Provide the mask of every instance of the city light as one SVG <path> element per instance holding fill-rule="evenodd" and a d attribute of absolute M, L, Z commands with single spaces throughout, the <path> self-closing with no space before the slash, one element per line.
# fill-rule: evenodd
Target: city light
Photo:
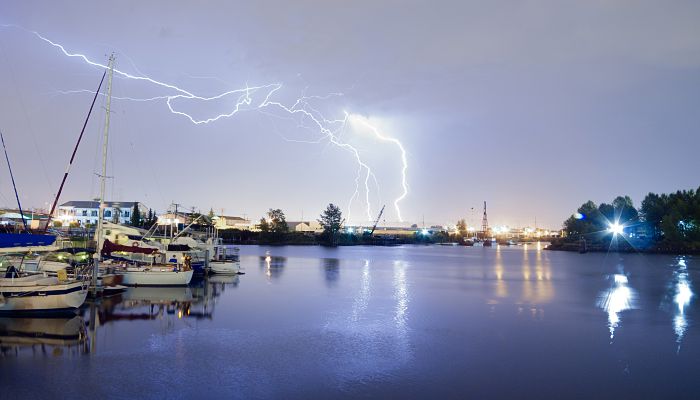
<path fill-rule="evenodd" d="M 618 223 L 620 222 L 613 222 L 615 223 L 610 223 L 609 226 L 608 231 L 612 233 L 614 234 L 612 235 L 622 235 L 624 231 L 624 226 L 620 224 Z"/>

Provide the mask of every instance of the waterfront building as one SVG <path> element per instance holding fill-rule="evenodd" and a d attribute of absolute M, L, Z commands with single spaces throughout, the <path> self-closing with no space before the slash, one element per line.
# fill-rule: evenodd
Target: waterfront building
<path fill-rule="evenodd" d="M 251 227 L 255 224 L 251 224 L 251 221 L 245 218 L 240 217 L 236 216 L 225 216 L 214 216 L 213 221 L 215 228 L 222 230 L 227 229 L 252 230 Z"/>
<path fill-rule="evenodd" d="M 58 206 L 54 216 L 54 221 L 59 221 L 63 226 L 76 225 L 84 227 L 84 226 L 97 224 L 99 209 L 99 201 L 69 201 Z M 142 218 L 146 216 L 148 212 L 148 208 L 140 202 L 105 201 L 104 216 L 103 220 L 124 224 L 130 223 L 131 219 L 131 214 L 135 204 L 137 204 Z"/>
<path fill-rule="evenodd" d="M 287 221 L 287 224 L 290 232 L 301 232 L 320 233 L 324 230 L 318 221 L 314 220 L 315 221 Z"/>

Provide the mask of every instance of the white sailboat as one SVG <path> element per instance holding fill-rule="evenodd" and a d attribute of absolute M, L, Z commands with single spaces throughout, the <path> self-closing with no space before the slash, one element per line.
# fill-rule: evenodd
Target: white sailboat
<path fill-rule="evenodd" d="M 149 266 L 135 265 L 128 265 L 123 269 L 119 270 L 117 273 L 123 276 L 122 284 L 128 286 L 187 286 L 190 282 L 193 276 L 194 270 L 185 270 L 170 264 L 156 264 Z"/>
<path fill-rule="evenodd" d="M 20 315 L 27 314 L 41 314 L 59 312 L 74 311 L 84 303 L 87 295 L 87 283 L 83 281 L 70 280 L 57 277 L 48 277 L 41 274 L 11 277 L 0 278 L 0 314 Z M 14 275 L 11 271 L 7 274 Z"/>
<path fill-rule="evenodd" d="M 15 317 L 30 314 L 43 314 L 69 311 L 73 312 L 83 304 L 87 295 L 87 283 L 79 279 L 70 279 L 65 268 L 55 268 L 56 276 L 48 276 L 48 273 L 30 273 L 18 270 L 26 257 L 22 256 L 19 262 L 11 262 L 6 268 L 4 277 L 0 277 L 0 315 Z M 25 233 L 15 233 L 3 234 L 3 239 L 0 251 L 5 254 L 30 251 L 37 246 L 45 247 L 54 243 L 55 235 L 38 234 L 30 233 L 22 216 Z M 55 199 L 52 211 L 56 205 L 73 160 L 104 79 L 104 74 L 93 99 L 91 107 L 72 156 Z M 3 137 L 0 131 L 0 136 L 20 211 L 20 215 L 23 215 Z M 57 267 L 65 267 L 62 263 Z"/>

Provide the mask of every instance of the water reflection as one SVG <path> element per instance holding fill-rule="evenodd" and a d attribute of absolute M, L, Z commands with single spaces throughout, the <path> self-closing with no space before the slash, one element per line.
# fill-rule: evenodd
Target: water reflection
<path fill-rule="evenodd" d="M 340 260 L 336 258 L 325 258 L 321 259 L 321 263 L 324 273 L 326 285 L 329 287 L 335 286 L 340 276 L 340 267 L 339 269 Z"/>
<path fill-rule="evenodd" d="M 508 291 L 506 283 L 504 279 L 504 267 L 502 255 L 501 251 L 500 246 L 496 245 L 496 251 L 494 269 L 496 277 L 496 297 L 504 298 L 508 296 Z"/>
<path fill-rule="evenodd" d="M 394 320 L 396 325 L 399 353 L 400 358 L 404 360 L 408 358 L 408 323 L 407 325 L 409 299 L 408 292 L 408 286 L 406 278 L 406 264 L 402 261 L 394 261 L 394 297 L 396 302 Z"/>
<path fill-rule="evenodd" d="M 286 257 L 274 256 L 270 255 L 270 253 L 266 251 L 266 255 L 259 258 L 259 266 L 261 270 L 263 270 L 268 279 L 276 279 L 280 277 L 286 265 L 287 259 Z"/>
<path fill-rule="evenodd" d="M 622 274 L 615 274 L 610 277 L 612 284 L 610 288 L 601 293 L 599 297 L 598 306 L 608 313 L 608 323 L 610 334 L 611 343 L 614 337 L 615 330 L 621 322 L 620 313 L 627 310 L 635 308 L 636 296 L 635 292 L 628 284 L 628 279 L 626 275 Z"/>
<path fill-rule="evenodd" d="M 409 322 L 410 288 L 407 275 L 408 263 L 398 260 L 392 261 L 390 270 L 382 266 L 373 270 L 371 261 L 363 260 L 360 269 L 348 268 L 344 270 L 343 285 L 347 284 L 351 278 L 357 280 L 356 290 L 350 307 L 328 313 L 323 336 L 329 338 L 340 337 L 343 345 L 335 347 L 327 359 L 329 364 L 323 368 L 332 369 L 339 377 L 341 386 L 351 382 L 366 381 L 385 375 L 406 365 L 413 356 L 411 343 Z M 391 291 L 373 291 L 373 282 L 390 283 Z"/>
<path fill-rule="evenodd" d="M 680 351 L 680 345 L 688 327 L 688 321 L 686 315 L 686 307 L 689 306 L 693 293 L 689 277 L 686 260 L 684 258 L 680 258 L 677 263 L 673 276 L 673 285 L 674 293 L 673 300 L 675 307 L 675 313 L 673 321 L 673 325 L 678 345 L 678 351 Z"/>
<path fill-rule="evenodd" d="M 72 354 L 80 354 L 87 351 L 87 334 L 85 321 L 78 315 L 72 317 L 58 318 L 0 318 L 0 355 L 5 356 L 16 356 L 23 352 L 28 351 L 34 354 L 60 356 L 67 351 Z"/>
<path fill-rule="evenodd" d="M 369 302 L 370 294 L 370 281 L 369 260 L 365 260 L 363 268 L 362 267 L 361 284 L 360 289 L 355 297 L 353 304 L 352 319 L 351 317 L 352 322 L 359 322 L 360 316 L 364 314 L 367 308 Z"/>

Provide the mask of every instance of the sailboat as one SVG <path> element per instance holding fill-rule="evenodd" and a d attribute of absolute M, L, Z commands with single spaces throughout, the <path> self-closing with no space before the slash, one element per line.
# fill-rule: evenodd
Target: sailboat
<path fill-rule="evenodd" d="M 75 274 L 71 279 L 65 269 L 56 270 L 56 276 L 50 276 L 45 272 L 33 273 L 22 270 L 23 255 L 18 263 L 13 262 L 7 267 L 4 277 L 0 278 L 0 315 L 5 315 L 13 317 L 25 315 L 70 312 L 75 312 L 85 301 L 87 294 L 87 283 Z M 7 253 L 37 250 L 36 247 L 45 247 L 54 243 L 56 236 L 44 233 L 40 234 L 30 233 L 26 225 L 23 214 L 3 136 L 0 130 L 0 134 L 17 201 L 24 227 L 24 233 L 6 233 L 0 240 L 0 252 Z M 69 163 L 69 170 L 78 147 L 104 79 L 103 75 Z M 68 174 L 67 169 L 54 203 L 55 207 Z"/>
<path fill-rule="evenodd" d="M 181 263 L 155 263 L 155 256 L 148 265 L 137 262 L 127 262 L 117 265 L 114 269 L 114 273 L 122 276 L 122 284 L 129 286 L 187 286 L 192 279 L 193 273 L 191 266 L 186 259 Z M 114 68 L 114 54 L 109 59 L 108 93 L 107 95 L 102 158 L 102 172 L 100 176 L 100 198 L 99 217 L 97 221 L 96 236 L 97 249 L 93 273 L 93 283 L 95 290 L 99 290 L 98 285 L 99 266 L 106 246 L 118 246 L 118 248 L 113 247 L 106 251 L 141 252 L 139 246 L 127 246 L 112 244 L 104 238 L 103 230 L 105 182 L 107 174 L 107 159 L 111 100 L 112 80 Z"/>

